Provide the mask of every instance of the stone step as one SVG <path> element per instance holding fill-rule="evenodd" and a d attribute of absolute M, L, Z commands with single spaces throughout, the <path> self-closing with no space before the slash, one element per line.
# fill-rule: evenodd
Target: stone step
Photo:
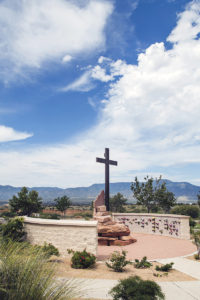
<path fill-rule="evenodd" d="M 113 245 L 114 241 L 118 239 L 116 238 L 102 237 L 98 237 L 98 245 L 107 246 Z"/>
<path fill-rule="evenodd" d="M 100 223 L 104 223 L 112 221 L 112 220 L 111 216 L 96 216 L 95 219 L 96 220 Z"/>
<path fill-rule="evenodd" d="M 114 221 L 108 221 L 107 223 L 106 221 L 103 225 L 107 226 L 110 225 L 115 225 L 117 223 Z"/>
<path fill-rule="evenodd" d="M 110 213 L 106 211 L 104 212 L 97 212 L 95 215 L 95 217 L 104 216 L 108 216 L 109 215 L 110 217 Z"/>
<path fill-rule="evenodd" d="M 98 206 L 96 209 L 97 212 L 106 212 L 106 206 L 102 205 L 104 206 Z"/>

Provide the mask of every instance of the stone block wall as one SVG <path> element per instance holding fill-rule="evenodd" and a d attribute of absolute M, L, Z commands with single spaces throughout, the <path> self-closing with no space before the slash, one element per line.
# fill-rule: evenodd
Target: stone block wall
<path fill-rule="evenodd" d="M 127 225 L 132 233 L 144 233 L 160 235 L 169 236 L 182 239 L 190 239 L 190 235 L 189 218 L 188 216 L 179 215 L 161 214 L 129 213 L 113 213 L 113 220 L 121 222 Z"/>
<path fill-rule="evenodd" d="M 27 233 L 27 239 L 33 244 L 43 245 L 44 242 L 51 243 L 56 247 L 57 247 L 62 256 L 68 256 L 67 249 L 72 249 L 77 251 L 81 251 L 85 249 L 95 255 L 97 254 L 97 221 L 70 220 L 54 220 L 24 217 L 25 229 Z"/>

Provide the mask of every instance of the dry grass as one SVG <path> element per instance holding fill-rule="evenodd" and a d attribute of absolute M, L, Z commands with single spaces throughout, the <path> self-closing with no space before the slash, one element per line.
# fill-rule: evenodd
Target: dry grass
<path fill-rule="evenodd" d="M 130 276 L 134 276 L 135 275 L 140 276 L 143 280 L 166 281 L 192 281 L 197 279 L 192 277 L 173 269 L 169 272 L 167 276 L 157 277 L 154 276 L 153 273 L 163 274 L 163 272 L 159 272 L 155 271 L 155 265 L 162 265 L 154 261 L 152 267 L 148 269 L 135 269 L 132 265 L 128 265 L 125 272 L 119 273 L 113 271 L 108 268 L 104 263 L 98 262 L 95 268 L 89 269 L 75 269 L 71 268 L 69 259 L 62 259 L 58 265 L 56 276 L 61 277 L 87 278 L 94 279 L 107 279 L 118 280 L 126 278 Z"/>

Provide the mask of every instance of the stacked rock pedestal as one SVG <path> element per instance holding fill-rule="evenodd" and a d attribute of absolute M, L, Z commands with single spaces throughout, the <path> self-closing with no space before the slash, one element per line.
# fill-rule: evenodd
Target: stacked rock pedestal
<path fill-rule="evenodd" d="M 100 245 L 115 246 L 125 246 L 133 243 L 137 241 L 130 235 L 130 231 L 128 227 L 122 223 L 114 221 L 113 221 L 111 216 L 107 210 L 106 212 L 106 206 L 101 204 L 104 204 L 104 191 L 102 191 L 100 195 L 97 198 L 94 203 L 94 219 L 98 221 L 98 244 Z"/>

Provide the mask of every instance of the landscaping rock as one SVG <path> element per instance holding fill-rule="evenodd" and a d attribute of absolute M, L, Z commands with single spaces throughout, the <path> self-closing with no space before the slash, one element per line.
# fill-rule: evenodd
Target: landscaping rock
<path fill-rule="evenodd" d="M 105 237 L 113 237 L 126 236 L 130 235 L 130 231 L 128 227 L 123 224 L 117 224 L 117 223 L 113 225 L 107 225 L 107 226 L 103 224 L 98 224 L 98 233 Z"/>
<path fill-rule="evenodd" d="M 106 208 L 104 200 L 104 191 L 102 191 L 98 197 L 96 199 L 93 204 L 94 210 L 93 214 L 93 218 L 98 221 L 98 243 L 99 245 L 116 246 L 124 246 L 136 242 L 136 238 L 135 240 L 131 235 L 130 237 L 130 231 L 128 227 L 122 223 L 114 221 L 113 221 L 111 216 L 107 210 L 106 212 Z"/>

